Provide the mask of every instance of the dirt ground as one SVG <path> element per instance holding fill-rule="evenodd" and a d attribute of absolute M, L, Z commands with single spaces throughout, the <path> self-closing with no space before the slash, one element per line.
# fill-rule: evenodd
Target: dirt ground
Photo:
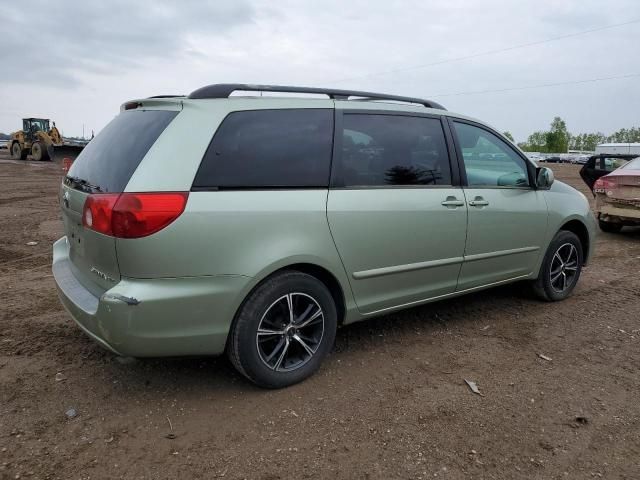
<path fill-rule="evenodd" d="M 446 478 L 527 479 L 640 478 L 640 229 L 599 235 L 596 253 L 570 300 L 552 304 L 535 301 L 520 283 L 422 307 L 340 329 L 333 354 L 316 376 L 303 383 L 281 391 L 258 390 L 240 377 L 224 359 L 170 359 L 123 362 L 90 341 L 74 324 L 58 302 L 50 269 L 52 242 L 62 234 L 56 198 L 62 171 L 55 163 L 13 162 L 0 152 L 0 479 L 35 478 L 83 479 L 120 478 L 249 479 L 328 478 L 345 479 Z M 556 176 L 587 193 L 573 165 L 555 165 Z M 463 380 L 476 381 L 483 396 L 472 393 Z M 64 413 L 73 407 L 78 415 L 71 420 Z"/>

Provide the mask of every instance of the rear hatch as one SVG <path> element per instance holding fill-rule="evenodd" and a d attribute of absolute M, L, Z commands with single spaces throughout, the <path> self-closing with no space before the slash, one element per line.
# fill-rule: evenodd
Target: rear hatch
<path fill-rule="evenodd" d="M 163 131 L 179 112 L 174 110 L 144 109 L 139 108 L 131 110 L 125 110 L 117 116 L 91 141 L 74 162 L 64 179 L 61 189 L 61 205 L 64 228 L 70 247 L 69 257 L 74 275 L 89 291 L 98 296 L 114 286 L 120 279 L 120 271 L 117 259 L 115 237 L 103 234 L 83 226 L 83 211 L 86 200 L 90 195 L 121 193 L 144 157 Z"/>
<path fill-rule="evenodd" d="M 607 185 L 606 192 L 606 201 L 626 205 L 632 205 L 640 208 L 640 170 L 637 175 L 626 175 L 620 174 L 603 177 L 606 181 Z M 622 174 L 622 169 L 617 171 Z"/>

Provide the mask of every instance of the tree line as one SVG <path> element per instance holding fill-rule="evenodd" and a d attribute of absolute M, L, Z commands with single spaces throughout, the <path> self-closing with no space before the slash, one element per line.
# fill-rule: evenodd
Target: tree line
<path fill-rule="evenodd" d="M 555 117 L 547 131 L 536 131 L 529 136 L 526 142 L 518 143 L 518 146 L 525 151 L 548 153 L 565 153 L 569 150 L 573 150 L 594 151 L 597 145 L 603 143 L 635 143 L 640 142 L 640 128 L 634 127 L 628 129 L 624 128 L 617 131 L 610 135 L 606 135 L 602 132 L 573 134 L 568 131 L 565 121 L 559 117 Z M 504 132 L 504 135 L 513 140 L 513 136 L 508 132 Z"/>

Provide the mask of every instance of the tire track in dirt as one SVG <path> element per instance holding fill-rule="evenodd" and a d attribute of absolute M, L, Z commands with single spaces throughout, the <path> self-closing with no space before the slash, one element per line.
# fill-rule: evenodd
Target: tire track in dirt
<path fill-rule="evenodd" d="M 235 373 L 224 359 L 151 359 L 123 365 L 84 335 L 59 305 L 48 268 L 51 260 L 49 241 L 57 234 L 59 167 L 30 168 L 6 163 L 0 176 L 0 200 L 30 192 L 44 192 L 37 202 L 5 204 L 0 210 L 4 254 L 0 249 L 0 307 L 0 414 L 2 419 L 0 477 L 73 478 L 83 475 L 95 478 L 210 478 L 224 473 L 225 478 L 434 478 L 515 478 L 640 478 L 640 407 L 637 401 L 640 358 L 639 339 L 640 285 L 638 278 L 640 230 L 598 236 L 596 253 L 574 295 L 562 303 L 541 303 L 524 293 L 525 285 L 514 285 L 420 307 L 340 329 L 334 351 L 315 377 L 284 391 L 261 391 L 250 386 Z M 558 178 L 580 187 L 577 166 L 553 166 Z M 470 393 L 464 379 L 476 380 L 484 397 Z M 79 416 L 69 421 L 63 413 L 70 407 L 78 408 Z M 40 240 L 39 247 L 23 247 L 26 240 Z M 585 415 L 588 423 L 576 424 L 575 415 Z M 176 438 L 168 439 L 170 416 Z M 62 372 L 67 380 L 55 382 L 56 372 Z M 542 360 L 537 353 L 547 354 L 553 361 Z"/>
<path fill-rule="evenodd" d="M 21 252 L 13 250 L 0 247 L 0 266 L 4 265 L 9 263 L 18 261 L 27 255 Z"/>
<path fill-rule="evenodd" d="M 0 206 L 8 205 L 19 202 L 29 200 L 42 198 L 42 195 L 31 195 L 27 196 L 20 196 L 4 198 L 0 198 Z"/>
<path fill-rule="evenodd" d="M 34 269 L 46 266 L 50 266 L 51 256 L 49 252 L 30 255 L 22 254 L 22 252 L 7 250 L 3 252 L 0 248 L 0 273 L 18 272 L 22 274 Z M 2 260 L 3 253 L 12 257 L 7 260 Z"/>

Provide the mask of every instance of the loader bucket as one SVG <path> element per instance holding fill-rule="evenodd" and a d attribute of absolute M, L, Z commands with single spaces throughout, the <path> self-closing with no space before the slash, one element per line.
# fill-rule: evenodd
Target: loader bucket
<path fill-rule="evenodd" d="M 69 158 L 73 160 L 79 155 L 83 148 L 79 146 L 61 145 L 63 146 L 56 146 L 54 149 L 54 155 L 50 157 L 55 161 L 61 162 L 65 158 Z"/>

